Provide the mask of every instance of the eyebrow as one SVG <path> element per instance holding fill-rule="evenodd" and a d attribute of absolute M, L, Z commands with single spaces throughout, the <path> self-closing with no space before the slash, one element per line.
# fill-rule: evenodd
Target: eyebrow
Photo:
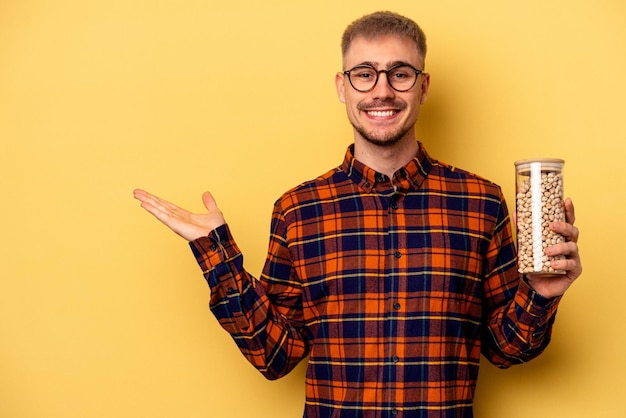
<path fill-rule="evenodd" d="M 399 66 L 404 65 L 408 65 L 412 67 L 414 67 L 413 65 L 405 61 L 399 60 L 395 60 L 397 61 L 392 61 L 387 63 L 386 69 L 388 69 Z M 378 62 L 368 61 L 364 61 L 359 64 L 355 65 L 358 66 L 370 66 L 376 69 L 377 69 L 379 64 Z"/>

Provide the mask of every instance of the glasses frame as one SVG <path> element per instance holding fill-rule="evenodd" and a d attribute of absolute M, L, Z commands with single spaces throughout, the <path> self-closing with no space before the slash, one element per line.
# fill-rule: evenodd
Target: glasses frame
<path fill-rule="evenodd" d="M 376 86 L 379 80 L 381 73 L 385 73 L 388 85 L 394 90 L 398 92 L 406 92 L 412 89 L 416 84 L 418 78 L 420 74 L 427 74 L 423 71 L 417 69 L 411 65 L 407 63 L 403 63 L 394 66 L 386 70 L 378 70 L 374 67 L 370 65 L 365 64 L 361 64 L 354 67 L 348 70 L 343 71 L 343 74 L 347 76 L 350 84 L 355 90 L 362 93 L 366 93 L 372 91 Z M 409 88 L 405 89 L 398 89 L 392 85 L 389 77 L 389 73 L 400 67 L 408 67 L 413 70 L 417 74 L 413 83 Z M 376 77 L 373 85 L 369 89 L 363 90 L 356 88 L 353 83 L 350 74 L 353 71 L 360 68 L 368 68 L 374 70 Z"/>

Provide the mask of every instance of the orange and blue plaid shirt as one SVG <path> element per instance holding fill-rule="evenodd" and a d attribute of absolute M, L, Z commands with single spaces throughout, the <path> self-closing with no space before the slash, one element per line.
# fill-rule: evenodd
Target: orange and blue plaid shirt
<path fill-rule="evenodd" d="M 548 344 L 559 299 L 548 300 L 535 293 L 519 276 L 510 221 L 501 189 L 493 183 L 430 158 L 421 143 L 417 156 L 390 178 L 358 162 L 349 147 L 342 165 L 285 193 L 274 205 L 267 262 L 258 280 L 244 269 L 242 255 L 225 224 L 190 245 L 211 289 L 210 309 L 247 359 L 270 380 L 287 374 L 307 355 L 305 418 L 348 417 L 470 417 L 481 353 L 499 368 L 526 361 L 540 354 Z"/>

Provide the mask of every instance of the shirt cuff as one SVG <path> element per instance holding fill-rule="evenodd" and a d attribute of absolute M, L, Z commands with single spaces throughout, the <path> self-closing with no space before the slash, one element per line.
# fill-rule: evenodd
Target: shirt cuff
<path fill-rule="evenodd" d="M 546 316 L 546 312 L 550 317 L 555 312 L 561 299 L 561 296 L 551 298 L 547 298 L 537 293 L 528 283 L 524 276 L 520 281 L 518 292 L 520 292 L 526 295 L 526 311 L 533 316 L 538 317 Z"/>
<path fill-rule="evenodd" d="M 221 263 L 228 262 L 242 254 L 234 241 L 228 225 L 224 224 L 210 232 L 208 236 L 199 238 L 193 241 L 189 242 L 190 247 L 194 255 L 199 266 L 205 274 Z"/>
<path fill-rule="evenodd" d="M 521 295 L 524 302 L 519 305 L 523 311 L 519 316 L 522 323 L 527 324 L 524 328 L 528 330 L 529 335 L 527 336 L 528 350 L 532 351 L 546 346 L 549 340 L 552 326 L 561 297 L 547 298 L 534 291 L 524 278 L 521 278 L 517 295 Z"/>

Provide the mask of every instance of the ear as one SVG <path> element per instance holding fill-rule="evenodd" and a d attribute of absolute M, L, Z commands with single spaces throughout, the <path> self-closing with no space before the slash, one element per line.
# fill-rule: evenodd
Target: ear
<path fill-rule="evenodd" d="M 420 104 L 424 104 L 426 101 L 429 88 L 430 84 L 430 74 L 426 73 L 423 73 L 423 79 L 421 85 L 421 91 Z"/>
<path fill-rule="evenodd" d="M 345 103 L 345 77 L 343 73 L 339 71 L 336 75 L 335 79 L 335 83 L 338 97 L 340 101 L 340 102 Z"/>

